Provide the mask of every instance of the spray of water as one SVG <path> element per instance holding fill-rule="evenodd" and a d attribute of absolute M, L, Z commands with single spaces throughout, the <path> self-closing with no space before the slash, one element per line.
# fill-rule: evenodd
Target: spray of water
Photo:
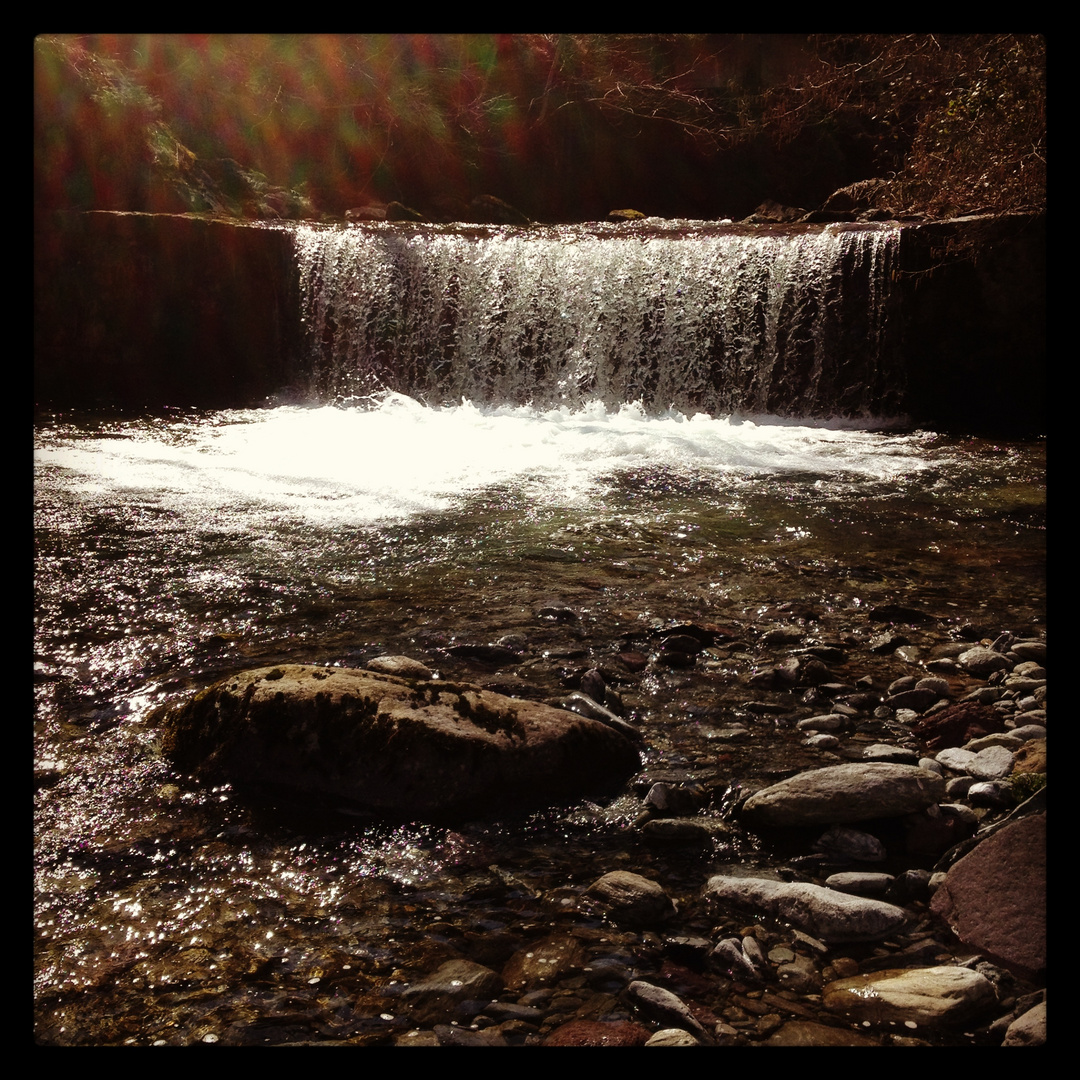
<path fill-rule="evenodd" d="M 902 385 L 890 334 L 890 288 L 900 231 L 893 224 L 786 228 L 684 225 L 630 229 L 571 226 L 523 230 L 472 230 L 386 226 L 335 228 L 299 226 L 295 233 L 313 389 L 325 400 L 390 388 L 428 403 L 531 404 L 540 408 L 597 401 L 612 409 L 636 401 L 652 414 L 673 408 L 685 412 L 768 414 L 801 418 L 868 417 L 894 414 Z"/>

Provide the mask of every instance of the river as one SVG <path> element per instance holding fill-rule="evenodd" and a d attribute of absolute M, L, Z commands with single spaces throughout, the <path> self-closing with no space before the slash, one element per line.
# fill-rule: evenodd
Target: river
<path fill-rule="evenodd" d="M 626 713 L 644 732 L 643 769 L 704 777 L 716 790 L 816 763 L 793 729 L 746 705 L 771 696 L 748 687 L 747 676 L 772 658 L 767 631 L 788 628 L 801 643 L 863 643 L 886 626 L 874 614 L 893 604 L 922 616 L 904 628 L 911 660 L 861 650 L 858 671 L 883 683 L 914 668 L 934 642 L 1045 628 L 1044 443 L 947 436 L 890 422 L 811 422 L 752 414 L 719 417 L 590 402 L 558 406 L 457 404 L 435 408 L 398 393 L 331 406 L 284 405 L 220 412 L 165 410 L 143 416 L 44 414 L 35 425 L 35 1019 L 37 1039 L 48 1044 L 266 1044 L 318 1039 L 380 1042 L 408 1027 L 386 990 L 428 973 L 448 955 L 467 954 L 498 966 L 514 948 L 563 926 L 602 927 L 577 901 L 583 888 L 606 870 L 649 868 L 681 902 L 690 927 L 705 917 L 693 905 L 707 876 L 735 865 L 774 866 L 785 857 L 737 830 L 704 851 L 652 850 L 630 826 L 641 805 L 637 790 L 505 821 L 387 825 L 335 809 L 253 802 L 178 772 L 161 756 L 155 710 L 232 671 L 283 661 L 360 666 L 378 654 L 409 654 L 441 673 L 527 696 L 552 697 L 575 689 L 585 669 L 618 670 Z M 650 652 L 665 627 L 710 627 L 717 641 L 691 668 L 618 669 L 618 653 Z M 449 652 L 455 644 L 491 644 L 511 634 L 523 648 L 519 663 L 499 667 Z M 732 724 L 746 726 L 749 738 L 726 741 Z"/>

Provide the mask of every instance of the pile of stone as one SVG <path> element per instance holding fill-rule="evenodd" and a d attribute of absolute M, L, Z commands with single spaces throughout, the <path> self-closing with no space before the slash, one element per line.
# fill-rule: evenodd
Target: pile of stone
<path fill-rule="evenodd" d="M 391 979 L 377 1007 L 398 1045 L 936 1045 L 941 1032 L 965 1031 L 980 1045 L 1038 1045 L 1045 1041 L 1046 722 L 1045 642 L 1003 635 L 992 642 L 939 647 L 924 676 L 905 676 L 876 696 L 865 686 L 832 683 L 820 657 L 798 656 L 752 675 L 755 687 L 810 683 L 810 696 L 831 706 L 794 724 L 827 763 L 765 786 L 731 784 L 721 797 L 696 780 L 652 782 L 644 793 L 634 826 L 651 845 L 711 845 L 735 830 L 805 849 L 782 865 L 741 863 L 704 877 L 695 893 L 673 895 L 653 873 L 621 868 L 550 900 L 564 926 L 514 953 L 500 968 L 456 958 L 414 982 Z M 167 717 L 166 748 L 178 761 L 236 782 L 278 783 L 355 800 L 382 812 L 465 813 L 496 804 L 508 790 L 536 805 L 622 785 L 640 766 L 637 732 L 623 717 L 620 697 L 593 668 L 558 708 L 440 679 L 416 659 L 380 656 L 364 671 L 294 665 L 242 673 L 213 686 Z M 671 668 L 696 665 L 702 641 L 669 634 L 657 656 Z M 872 713 L 896 739 L 872 744 L 854 737 L 855 718 Z M 966 693 L 952 698 L 961 674 Z"/>

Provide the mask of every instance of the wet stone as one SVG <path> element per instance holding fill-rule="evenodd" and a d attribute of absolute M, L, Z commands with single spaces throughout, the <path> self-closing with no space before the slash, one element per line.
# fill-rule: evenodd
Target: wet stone
<path fill-rule="evenodd" d="M 755 827 L 773 827 L 816 824 L 842 824 L 883 817 L 897 816 L 919 810 L 941 799 L 946 785 L 941 777 L 912 765 L 873 762 L 864 764 L 844 764 L 806 772 L 753 794 L 742 807 L 742 817 Z"/>
<path fill-rule="evenodd" d="M 991 649 L 980 646 L 969 650 L 961 654 L 958 658 L 959 664 L 972 675 L 984 677 L 1012 666 L 1005 656 Z"/>
<path fill-rule="evenodd" d="M 368 670 L 384 674 L 417 679 L 432 679 L 432 671 L 425 664 L 412 658 L 404 656 L 380 656 L 372 659 L 365 665 Z"/>
<path fill-rule="evenodd" d="M 836 981 L 825 986 L 822 993 L 826 1008 L 851 1019 L 876 1023 L 909 1023 L 934 1026 L 957 1024 L 985 1013 L 996 1003 L 996 994 L 990 981 L 977 972 L 961 967 L 938 966 L 926 968 L 886 970 Z"/>
<path fill-rule="evenodd" d="M 544 1046 L 606 1047 L 611 1046 L 644 1046 L 652 1035 L 650 1029 L 640 1024 L 628 1022 L 601 1022 L 582 1020 L 573 1020 L 558 1027 L 547 1035 L 542 1042 Z"/>
<path fill-rule="evenodd" d="M 677 1028 L 664 1028 L 652 1035 L 645 1045 L 649 1047 L 662 1046 L 701 1046 L 701 1041 L 687 1031 Z"/>
<path fill-rule="evenodd" d="M 864 759 L 870 761 L 880 761 L 919 765 L 919 756 L 916 751 L 895 745 L 876 743 L 866 748 L 863 752 Z"/>
<path fill-rule="evenodd" d="M 896 879 L 891 874 L 849 871 L 830 875 L 825 882 L 826 887 L 856 895 L 875 896 L 883 896 Z"/>
<path fill-rule="evenodd" d="M 756 878 L 736 878 L 719 875 L 710 878 L 703 891 L 705 899 L 717 905 L 729 905 L 766 912 L 775 918 L 791 922 L 827 943 L 841 943 L 878 940 L 904 926 L 908 917 L 904 909 L 878 901 L 865 899 L 815 885 Z"/>
<path fill-rule="evenodd" d="M 553 985 L 572 974 L 580 972 L 585 964 L 585 952 L 582 944 L 578 939 L 568 935 L 554 935 L 535 942 L 517 952 L 504 967 L 502 977 L 508 989 L 518 992 Z"/>
<path fill-rule="evenodd" d="M 659 884 L 640 875 L 624 871 L 614 871 L 603 876 L 593 883 L 587 891 L 614 922 L 631 926 L 649 926 L 663 922 L 677 913 L 675 905 Z"/>

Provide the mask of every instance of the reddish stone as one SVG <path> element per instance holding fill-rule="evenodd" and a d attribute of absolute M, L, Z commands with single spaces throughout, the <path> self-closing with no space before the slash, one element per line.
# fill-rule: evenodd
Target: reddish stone
<path fill-rule="evenodd" d="M 651 1034 L 649 1030 L 640 1025 L 628 1021 L 614 1022 L 604 1022 L 581 1020 L 573 1020 L 555 1029 L 543 1041 L 544 1046 L 596 1047 L 621 1046 L 643 1046 L 648 1040 Z"/>
<path fill-rule="evenodd" d="M 1046 968 L 1046 814 L 1031 814 L 993 834 L 949 869 L 945 880 L 931 899 L 931 911 L 947 921 L 959 940 L 982 951 L 1024 976 L 1035 977 Z"/>
<path fill-rule="evenodd" d="M 987 734 L 1004 731 L 1004 724 L 999 714 L 991 707 L 974 702 L 960 702 L 922 718 L 913 725 L 912 732 L 924 741 L 929 752 L 936 753 L 945 748 L 962 746 L 969 741 Z"/>
<path fill-rule="evenodd" d="M 680 996 L 707 993 L 715 989 L 715 979 L 710 976 L 703 975 L 675 962 L 666 959 L 662 962 L 660 973 L 664 986 Z"/>

